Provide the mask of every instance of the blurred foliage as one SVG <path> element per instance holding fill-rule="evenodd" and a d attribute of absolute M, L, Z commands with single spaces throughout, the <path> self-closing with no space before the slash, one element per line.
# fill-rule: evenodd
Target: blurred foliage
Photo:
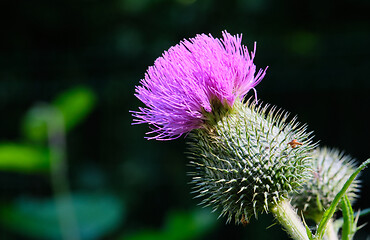
<path fill-rule="evenodd" d="M 62 93 L 55 98 L 52 105 L 58 109 L 62 115 L 64 119 L 64 123 L 66 131 L 70 130 L 82 121 L 92 110 L 96 100 L 94 94 L 90 88 L 84 87 L 76 87 Z M 53 116 L 50 116 L 51 113 L 43 108 L 36 105 L 36 106 L 30 109 L 24 118 L 22 127 L 25 137 L 30 140 L 35 142 L 40 141 L 44 141 L 47 137 L 47 122 Z"/>
<path fill-rule="evenodd" d="M 38 172 L 43 171 L 48 171 L 50 166 L 49 152 L 47 147 L 34 146 L 30 145 L 13 143 L 0 143 L 0 169 L 7 170 L 25 172 L 30 172 L 34 171 Z M 61 113 L 63 117 L 66 130 L 69 131 L 84 119 L 92 109 L 95 101 L 95 95 L 89 88 L 83 87 L 77 87 L 64 92 L 55 99 L 53 104 Z M 24 119 L 22 127 L 24 131 L 26 139 L 37 142 L 45 141 L 47 137 L 47 122 L 53 119 L 52 113 L 44 108 L 37 105 L 29 110 Z"/>
<path fill-rule="evenodd" d="M 59 224 L 58 217 L 58 212 L 55 203 L 53 199 L 40 199 L 29 197 L 24 197 L 16 200 L 14 203 L 0 207 L 0 222 L 8 228 L 20 233 L 23 235 L 32 237 L 36 239 L 62 239 L 62 235 Z M 81 239 L 98 239 L 117 227 L 123 219 L 125 209 L 123 207 L 121 202 L 114 196 L 107 194 L 84 194 L 80 193 L 73 195 L 73 202 L 74 214 L 76 215 L 78 227 Z M 60 211 L 66 211 L 64 208 Z"/>
<path fill-rule="evenodd" d="M 0 170 L 25 172 L 26 173 L 31 172 L 48 171 L 50 166 L 49 159 L 49 153 L 47 149 L 28 145 L 23 144 L 9 143 L 0 143 Z"/>
<path fill-rule="evenodd" d="M 64 182 L 64 177 L 58 168 L 66 163 L 57 163 L 57 169 L 51 167 L 52 162 L 58 160 L 50 155 L 48 147 L 62 149 L 57 146 L 47 146 L 53 143 L 45 141 L 54 138 L 53 134 L 65 131 L 67 132 L 84 120 L 92 110 L 95 102 L 95 93 L 87 87 L 76 87 L 63 92 L 49 105 L 45 103 L 31 107 L 23 121 L 23 129 L 27 140 L 40 143 L 45 146 L 8 143 L 0 143 L 0 170 L 30 173 L 49 172 L 52 176 L 56 176 L 62 190 L 54 189 L 56 197 L 47 199 L 34 198 L 27 196 L 16 199 L 14 202 L 0 205 L 0 221 L 6 228 L 22 235 L 40 239 L 64 239 L 68 234 L 64 236 L 62 230 L 61 214 L 69 211 L 69 201 L 71 201 L 72 213 L 72 219 L 76 218 L 77 239 L 98 239 L 116 228 L 122 220 L 125 214 L 122 201 L 113 195 L 105 194 L 75 194 L 71 196 L 67 189 L 68 182 Z M 56 127 L 61 127 L 53 123 L 59 118 L 54 114 L 60 114 L 63 126 L 54 133 Z M 58 139 L 58 144 L 63 144 L 64 139 Z M 62 156 L 66 154 L 58 152 L 58 156 Z M 59 162 L 65 159 L 57 157 Z M 53 187 L 58 187 L 55 183 Z M 63 201 L 61 204 L 57 202 Z"/>
<path fill-rule="evenodd" d="M 91 89 L 84 87 L 77 87 L 65 92 L 57 97 L 53 102 L 53 103 L 61 112 L 64 118 L 65 126 L 66 130 L 69 131 L 79 123 L 90 113 L 94 106 L 95 102 L 95 96 Z"/>
<path fill-rule="evenodd" d="M 97 239 L 117 239 L 143 229 L 155 229 L 147 236 L 160 235 L 167 229 L 163 223 L 172 209 L 189 209 L 198 203 L 192 197 L 186 173 L 191 170 L 183 153 L 186 147 L 182 139 L 166 142 L 147 141 L 143 139 L 147 126 L 131 126 L 132 118 L 128 110 L 136 110 L 141 104 L 134 96 L 134 88 L 144 76 L 145 71 L 163 51 L 182 40 L 200 33 L 209 33 L 218 38 L 225 29 L 234 34 L 243 32 L 243 42 L 252 50 L 254 40 L 258 43 L 255 61 L 257 68 L 269 66 L 265 79 L 257 86 L 258 98 L 297 114 L 300 121 L 308 124 L 322 144 L 342 149 L 360 161 L 369 157 L 368 138 L 370 130 L 366 116 L 370 102 L 368 72 L 370 64 L 370 0 L 313 1 L 231 0 L 76 0 L 54 1 L 38 0 L 1 1 L 0 26 L 2 30 L 0 49 L 0 193 L 1 206 L 17 206 L 18 200 L 27 197 L 41 203 L 52 195 L 52 187 L 48 178 L 38 172 L 45 167 L 41 156 L 47 149 L 44 105 L 58 107 L 65 117 L 69 131 L 67 137 L 68 174 L 72 192 L 109 192 L 124 203 L 125 220 L 110 231 L 97 233 Z M 225 219 L 220 219 L 216 229 L 204 234 L 201 239 L 287 239 L 285 233 L 276 227 L 265 230 L 274 221 L 268 216 L 261 216 L 258 221 L 253 221 L 244 228 L 223 224 Z M 0 224 L 0 239 L 33 239 L 20 232 Z M 368 207 L 370 192 L 363 190 L 353 209 Z M 355 239 L 365 239 L 370 231 L 368 225 L 356 233 Z M 370 184 L 368 174 L 364 173 L 361 177 L 365 190 Z M 359 224 L 370 220 L 365 217 Z M 216 214 L 209 215 L 217 219 Z"/>
<path fill-rule="evenodd" d="M 150 229 L 141 230 L 137 233 L 130 234 L 130 235 L 122 238 L 122 240 L 154 240 L 158 239 L 165 240 L 180 240 L 201 239 L 207 233 L 211 230 L 216 227 L 216 220 L 213 216 L 209 214 L 209 209 L 195 210 L 185 212 L 181 211 L 173 211 L 169 213 L 165 222 L 162 230 L 148 230 Z"/>

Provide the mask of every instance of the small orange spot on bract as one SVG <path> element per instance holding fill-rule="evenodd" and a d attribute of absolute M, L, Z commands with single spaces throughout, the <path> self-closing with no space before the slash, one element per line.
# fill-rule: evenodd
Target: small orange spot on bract
<path fill-rule="evenodd" d="M 288 143 L 293 149 L 297 147 L 298 146 L 303 145 L 303 144 L 299 142 L 295 139 L 292 140 L 292 141 Z"/>
<path fill-rule="evenodd" d="M 242 223 L 244 227 L 248 224 L 249 224 L 249 221 L 246 219 L 244 214 L 242 214 L 241 223 Z"/>

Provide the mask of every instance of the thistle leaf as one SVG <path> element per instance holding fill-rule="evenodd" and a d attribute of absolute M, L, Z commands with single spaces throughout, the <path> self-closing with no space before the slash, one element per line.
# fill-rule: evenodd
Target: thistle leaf
<path fill-rule="evenodd" d="M 302 213 L 302 219 L 304 226 L 305 226 L 307 235 L 310 240 L 314 240 L 313 234 L 312 233 L 307 224 L 303 215 Z"/>
<path fill-rule="evenodd" d="M 353 237 L 355 230 L 353 212 L 353 208 L 352 210 L 351 204 L 346 194 L 344 196 L 341 203 L 343 215 L 343 220 L 344 220 L 342 228 L 342 240 L 351 240 Z"/>
<path fill-rule="evenodd" d="M 317 232 L 316 235 L 316 239 L 322 239 L 324 235 L 327 225 L 329 221 L 335 212 L 336 210 L 337 205 L 339 204 L 340 200 L 345 194 L 347 190 L 348 189 L 355 178 L 360 172 L 362 170 L 370 163 L 370 159 L 368 159 L 360 165 L 357 169 L 350 177 L 346 182 L 340 192 L 337 194 L 329 208 L 325 211 L 321 220 L 318 226 Z"/>

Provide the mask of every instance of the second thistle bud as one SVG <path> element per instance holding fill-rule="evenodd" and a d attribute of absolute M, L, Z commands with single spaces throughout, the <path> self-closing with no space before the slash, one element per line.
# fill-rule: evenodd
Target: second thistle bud
<path fill-rule="evenodd" d="M 298 208 L 298 211 L 302 211 L 305 217 L 319 222 L 325 210 L 328 208 L 335 197 L 340 191 L 350 176 L 355 172 L 356 168 L 352 158 L 335 149 L 331 149 L 324 147 L 322 148 L 318 148 L 311 152 L 312 159 L 311 163 L 312 167 L 311 177 L 305 182 L 302 188 L 299 192 L 292 194 L 292 204 Z M 359 180 L 354 180 L 347 191 L 348 198 L 352 201 L 356 198 L 357 193 L 359 190 Z"/>
<path fill-rule="evenodd" d="M 313 147 L 310 134 L 306 132 L 306 127 L 300 125 L 294 121 L 287 122 L 287 114 L 274 108 L 270 111 L 253 103 L 245 105 L 237 100 L 230 112 L 214 123 L 192 132 L 189 144 L 189 156 L 194 160 L 190 163 L 195 167 L 195 171 L 191 173 L 195 190 L 198 196 L 203 198 L 202 204 L 206 206 L 213 206 L 214 210 L 221 209 L 221 216 L 226 216 L 229 223 L 233 218 L 236 223 L 246 223 L 253 215 L 257 217 L 258 213 L 269 212 L 272 207 L 288 197 L 288 193 L 297 190 L 309 175 L 309 154 Z"/>

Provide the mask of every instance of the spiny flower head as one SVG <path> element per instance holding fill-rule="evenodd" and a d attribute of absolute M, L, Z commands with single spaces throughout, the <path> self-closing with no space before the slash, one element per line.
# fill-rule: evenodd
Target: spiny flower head
<path fill-rule="evenodd" d="M 320 220 L 323 213 L 329 206 L 349 178 L 356 169 L 355 162 L 351 157 L 336 149 L 332 149 L 324 147 L 313 150 L 311 154 L 312 158 L 311 165 L 312 169 L 311 176 L 308 181 L 306 181 L 300 191 L 292 195 L 292 204 L 297 207 L 299 211 L 303 211 L 305 217 L 309 218 L 316 221 Z M 356 198 L 357 193 L 359 190 L 359 180 L 355 179 L 347 191 L 348 198 L 352 201 Z"/>
<path fill-rule="evenodd" d="M 256 67 L 253 62 L 255 51 L 249 53 L 247 48 L 241 44 L 242 35 L 231 36 L 228 32 L 224 31 L 220 40 L 209 35 L 201 34 L 188 40 L 184 40 L 163 53 L 146 72 L 145 78 L 140 81 L 141 85 L 136 87 L 136 97 L 147 106 L 133 113 L 135 124 L 148 123 L 152 129 L 148 134 L 155 134 L 150 139 L 167 140 L 176 138 L 194 129 L 201 128 L 216 115 L 227 111 L 233 107 L 235 101 L 241 101 L 245 95 L 259 83 L 265 75 L 265 71 L 261 70 L 256 74 Z"/>
<path fill-rule="evenodd" d="M 267 107 L 250 103 L 244 104 L 236 102 L 234 111 L 220 120 L 216 124 L 209 127 L 195 130 L 190 133 L 189 150 L 189 156 L 192 160 L 191 163 L 196 169 L 189 174 L 193 177 L 194 191 L 198 197 L 203 198 L 202 204 L 221 211 L 220 216 L 227 216 L 227 223 L 233 220 L 237 223 L 246 223 L 254 214 L 255 218 L 260 212 L 268 212 L 283 199 L 287 199 L 290 192 L 298 190 L 310 174 L 309 168 L 310 152 L 316 146 L 312 141 L 312 134 L 306 132 L 306 126 L 298 124 L 295 120 L 287 121 L 287 114 L 274 108 L 267 112 Z M 293 145 L 292 141 L 300 144 Z"/>

